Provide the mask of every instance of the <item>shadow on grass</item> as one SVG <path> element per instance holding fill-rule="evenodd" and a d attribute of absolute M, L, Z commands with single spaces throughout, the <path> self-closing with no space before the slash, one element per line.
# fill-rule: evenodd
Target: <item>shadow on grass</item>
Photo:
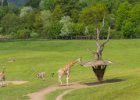
<path fill-rule="evenodd" d="M 96 85 L 104 84 L 109 83 L 114 83 L 123 81 L 125 80 L 119 79 L 109 79 L 111 80 L 107 80 L 100 82 L 96 82 L 84 83 L 84 84 L 89 86 Z"/>

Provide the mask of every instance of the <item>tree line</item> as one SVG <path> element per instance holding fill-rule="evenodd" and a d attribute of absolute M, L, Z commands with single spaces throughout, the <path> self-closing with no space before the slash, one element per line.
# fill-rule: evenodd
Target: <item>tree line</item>
<path fill-rule="evenodd" d="M 30 38 L 50 38 L 48 39 L 63 37 L 63 38 L 70 37 L 75 37 L 79 36 L 84 37 L 84 36 L 89 37 L 94 37 L 96 32 L 96 23 L 99 23 L 99 27 L 101 27 L 102 19 L 104 16 L 105 20 L 105 26 L 106 28 L 102 31 L 101 35 L 103 39 L 106 35 L 107 33 L 106 31 L 109 25 L 111 28 L 111 38 L 139 38 L 140 36 L 140 1 L 138 0 L 29 0 L 24 6 L 16 7 L 18 6 L 11 4 L 5 2 L 8 0 L 1 0 L 0 5 L 0 35 L 5 36 L 9 36 L 16 39 L 21 38 L 25 39 Z"/>

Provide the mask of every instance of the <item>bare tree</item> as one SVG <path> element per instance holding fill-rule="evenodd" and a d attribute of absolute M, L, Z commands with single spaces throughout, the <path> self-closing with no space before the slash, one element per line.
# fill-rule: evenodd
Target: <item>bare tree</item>
<path fill-rule="evenodd" d="M 95 56 L 95 61 L 90 61 L 83 64 L 81 65 L 86 66 L 92 67 L 93 71 L 94 71 L 96 76 L 97 76 L 98 81 L 100 81 L 100 83 L 103 79 L 104 73 L 106 69 L 107 65 L 113 63 L 111 61 L 107 61 L 103 60 L 102 56 L 105 45 L 108 43 L 110 35 L 110 25 L 108 28 L 108 32 L 106 40 L 102 41 L 104 42 L 100 41 L 100 35 L 104 27 L 104 22 L 105 24 L 104 19 L 105 21 L 105 17 L 104 15 L 102 22 L 102 26 L 99 28 L 98 22 L 96 20 L 96 44 L 97 48 L 96 51 L 92 51 L 92 54 L 96 55 Z"/>
<path fill-rule="evenodd" d="M 96 35 L 97 35 L 96 39 L 96 43 L 97 49 L 95 53 L 94 51 L 96 60 L 102 60 L 102 53 L 104 49 L 105 44 L 109 41 L 110 33 L 110 27 L 109 25 L 107 38 L 102 44 L 100 41 L 100 34 L 104 27 L 104 18 L 106 17 L 104 17 L 102 22 L 102 26 L 99 30 L 98 23 L 96 23 Z"/>
<path fill-rule="evenodd" d="M 93 71 L 94 71 L 96 76 L 97 76 L 98 80 L 101 81 L 103 80 L 104 73 L 107 66 L 108 63 L 109 65 L 110 61 L 103 61 L 102 55 L 104 48 L 105 44 L 109 41 L 110 33 L 110 25 L 108 28 L 108 34 L 106 40 L 103 42 L 100 41 L 100 35 L 104 27 L 104 22 L 105 24 L 104 19 L 105 21 L 105 16 L 104 16 L 102 21 L 102 25 L 100 29 L 97 22 L 96 25 L 96 36 L 97 34 L 96 41 L 96 45 L 97 47 L 96 52 L 94 52 L 96 60 L 97 65 L 96 63 L 95 66 L 92 67 Z"/>

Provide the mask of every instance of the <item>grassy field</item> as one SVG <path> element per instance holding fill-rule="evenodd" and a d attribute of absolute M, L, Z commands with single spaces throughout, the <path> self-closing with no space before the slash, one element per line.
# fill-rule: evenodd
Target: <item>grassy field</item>
<path fill-rule="evenodd" d="M 79 57 L 83 57 L 84 61 L 93 59 L 93 56 L 89 53 L 87 49 L 91 49 L 95 50 L 95 41 L 91 40 L 75 40 L 71 41 L 55 40 L 50 41 L 48 40 L 40 40 L 36 41 L 22 41 L 4 42 L 0 42 L 0 71 L 4 65 L 6 68 L 6 80 L 21 80 L 30 81 L 26 84 L 22 85 L 11 85 L 4 87 L 0 87 L 0 100 L 27 100 L 28 97 L 26 95 L 31 92 L 36 91 L 45 87 L 51 84 L 57 83 L 57 77 L 56 73 L 53 79 L 50 75 L 54 72 L 55 74 L 59 68 L 73 60 L 77 59 Z M 104 52 L 104 59 L 111 60 L 117 63 L 108 67 L 103 80 L 120 79 L 121 82 L 114 83 L 92 88 L 76 90 L 69 94 L 64 97 L 64 100 L 103 100 L 140 100 L 140 72 L 140 40 L 111 40 L 106 46 Z M 70 78 L 70 81 L 92 82 L 96 82 L 96 78 L 93 73 L 91 68 L 85 68 L 77 65 L 73 67 Z M 44 80 L 40 80 L 36 78 L 36 73 L 44 70 L 47 74 L 47 78 Z M 49 95 L 49 98 L 53 98 L 62 91 L 61 90 L 57 91 Z M 16 62 L 11 63 L 7 61 L 11 58 L 16 58 Z"/>

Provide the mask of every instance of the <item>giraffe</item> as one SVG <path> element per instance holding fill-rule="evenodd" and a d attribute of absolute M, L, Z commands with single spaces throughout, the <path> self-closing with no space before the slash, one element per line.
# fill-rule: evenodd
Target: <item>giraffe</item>
<path fill-rule="evenodd" d="M 4 72 L 5 68 L 4 67 L 2 72 L 0 72 L 0 86 L 3 86 L 4 85 L 5 77 L 5 72 L 4 74 L 5 70 Z"/>
<path fill-rule="evenodd" d="M 62 85 L 62 81 L 61 80 L 62 76 L 66 75 L 66 81 L 68 86 L 68 82 L 71 68 L 73 66 L 77 63 L 80 63 L 81 61 L 81 59 L 79 58 L 73 61 L 68 64 L 66 64 L 62 69 L 61 67 L 58 71 L 58 77 L 60 84 L 61 85 Z"/>

